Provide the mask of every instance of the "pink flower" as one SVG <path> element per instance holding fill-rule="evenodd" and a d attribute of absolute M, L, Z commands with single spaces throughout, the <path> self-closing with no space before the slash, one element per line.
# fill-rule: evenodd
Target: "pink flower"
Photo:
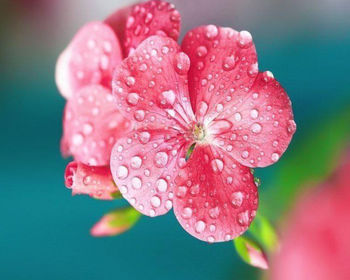
<path fill-rule="evenodd" d="M 199 239 L 210 242 L 230 240 L 242 234 L 248 227 L 255 216 L 258 205 L 258 193 L 250 168 L 267 166 L 276 162 L 287 148 L 296 128 L 289 98 L 283 89 L 270 72 L 259 73 L 255 48 L 250 33 L 246 31 L 238 32 L 232 29 L 210 25 L 196 28 L 186 35 L 180 47 L 173 39 L 162 36 L 153 36 L 143 41 L 129 57 L 124 60 L 116 70 L 113 82 L 113 93 L 116 99 L 118 108 L 133 124 L 136 128 L 131 132 L 118 139 L 112 151 L 111 162 L 112 175 L 122 194 L 135 208 L 145 215 L 154 216 L 165 214 L 174 206 L 175 215 L 185 230 Z"/>
<path fill-rule="evenodd" d="M 282 280 L 306 279 L 311 280 L 350 279 L 350 225 L 349 221 L 350 213 L 350 156 L 347 161 L 330 180 L 315 190 L 306 195 L 297 205 L 286 228 L 283 239 L 280 253 L 276 255 L 272 267 L 272 279 L 277 280 L 284 279 Z"/>
<path fill-rule="evenodd" d="M 118 110 L 115 106 L 111 90 L 112 74 L 120 62 L 141 42 L 150 35 L 160 34 L 169 36 L 176 40 L 179 34 L 180 24 L 180 16 L 173 6 L 165 2 L 154 0 L 117 11 L 104 21 L 97 21 L 88 23 L 81 28 L 67 47 L 59 57 L 56 68 L 56 82 L 61 94 L 67 99 L 63 122 L 63 137 L 61 141 L 61 152 L 66 156 L 72 155 L 76 161 L 93 166 L 109 166 L 111 151 L 116 139 L 120 138 L 126 131 L 130 130 L 130 122 Z M 80 189 L 74 193 L 88 192 Z"/>

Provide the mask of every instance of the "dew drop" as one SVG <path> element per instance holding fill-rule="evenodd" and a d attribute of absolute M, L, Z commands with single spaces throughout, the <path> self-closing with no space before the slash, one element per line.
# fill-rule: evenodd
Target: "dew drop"
<path fill-rule="evenodd" d="M 158 179 L 156 183 L 157 189 L 161 192 L 166 192 L 168 187 L 168 184 L 166 180 L 162 179 Z"/>
<path fill-rule="evenodd" d="M 132 185 L 135 189 L 140 189 L 142 186 L 142 182 L 140 178 L 138 177 L 133 177 L 131 181 Z"/>
<path fill-rule="evenodd" d="M 236 121 L 240 121 L 242 119 L 242 115 L 238 112 L 234 114 L 234 118 Z"/>
<path fill-rule="evenodd" d="M 279 159 L 279 154 L 277 153 L 273 153 L 271 156 L 271 160 L 274 162 L 278 161 Z"/>
<path fill-rule="evenodd" d="M 249 152 L 245 150 L 246 151 L 243 151 L 241 156 L 243 156 L 241 157 L 245 159 L 248 158 L 249 154 Z"/>
<path fill-rule="evenodd" d="M 235 66 L 235 57 L 233 56 L 229 56 L 225 58 L 224 57 L 223 64 L 223 69 L 226 71 L 231 71 Z"/>
<path fill-rule="evenodd" d="M 140 142 L 143 144 L 145 144 L 149 142 L 151 136 L 149 132 L 145 131 L 144 131 L 140 133 Z"/>
<path fill-rule="evenodd" d="M 223 161 L 219 159 L 213 159 L 211 162 L 211 166 L 213 171 L 218 174 L 222 172 L 224 165 Z"/>
<path fill-rule="evenodd" d="M 262 126 L 258 123 L 254 123 L 251 127 L 251 131 L 256 134 L 260 133 L 262 129 Z"/>
<path fill-rule="evenodd" d="M 167 165 L 168 161 L 168 157 L 167 153 L 163 152 L 159 152 L 157 153 L 156 153 L 154 161 L 155 165 L 159 168 L 165 167 Z"/>
<path fill-rule="evenodd" d="M 127 102 L 131 105 L 135 106 L 138 102 L 139 98 L 139 95 L 136 93 L 129 93 L 127 97 Z"/>
<path fill-rule="evenodd" d="M 206 223 L 204 221 L 200 220 L 198 221 L 197 221 L 195 225 L 195 229 L 197 233 L 202 233 L 204 231 L 206 227 Z"/>
<path fill-rule="evenodd" d="M 206 28 L 206 34 L 205 34 L 208 39 L 213 39 L 218 36 L 219 31 L 217 27 L 214 25 L 208 25 Z"/>
<path fill-rule="evenodd" d="M 122 165 L 120 166 L 119 167 L 117 171 L 117 177 L 120 179 L 125 179 L 128 175 L 128 168 L 126 166 Z"/>
<path fill-rule="evenodd" d="M 244 196 L 242 192 L 238 191 L 239 192 L 235 192 L 231 194 L 231 201 L 232 205 L 236 208 L 240 207 L 242 205 Z"/>
<path fill-rule="evenodd" d="M 205 57 L 207 55 L 208 51 L 206 47 L 204 46 L 199 46 L 197 49 L 197 56 L 200 57 Z"/>
<path fill-rule="evenodd" d="M 254 109 L 253 108 L 250 112 L 250 115 L 252 119 L 254 119 L 258 118 L 259 114 L 258 110 Z"/>
<path fill-rule="evenodd" d="M 84 141 L 84 136 L 81 134 L 79 133 L 77 133 L 73 135 L 72 140 L 73 145 L 77 146 L 81 145 Z"/>
<path fill-rule="evenodd" d="M 181 214 L 184 219 L 188 219 L 191 218 L 193 212 L 191 208 L 190 207 L 187 207 L 183 208 L 182 214 Z"/>
<path fill-rule="evenodd" d="M 137 156 L 135 156 L 131 158 L 131 167 L 134 169 L 138 169 L 140 168 L 142 164 L 142 160 L 141 157 Z"/>
<path fill-rule="evenodd" d="M 157 196 L 152 196 L 151 201 L 151 205 L 154 207 L 159 207 L 161 204 L 161 199 Z"/>
<path fill-rule="evenodd" d="M 136 110 L 134 114 L 134 116 L 135 120 L 140 122 L 144 120 L 145 116 L 145 114 L 144 110 Z"/>

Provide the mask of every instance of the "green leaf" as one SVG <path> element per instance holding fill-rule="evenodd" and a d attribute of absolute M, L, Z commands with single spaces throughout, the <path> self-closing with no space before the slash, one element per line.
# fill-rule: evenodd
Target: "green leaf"
<path fill-rule="evenodd" d="M 275 176 L 274 180 L 267 190 L 261 193 L 260 211 L 274 221 L 293 204 L 295 198 L 300 189 L 306 186 L 313 186 L 327 178 L 335 168 L 342 153 L 349 142 L 350 130 L 350 111 L 347 107 L 345 110 L 341 111 L 332 119 L 328 118 L 321 122 L 319 126 L 313 130 L 308 131 L 306 137 L 293 144 L 289 153 L 279 164 L 279 168 L 275 172 Z"/>
<path fill-rule="evenodd" d="M 141 215 L 139 212 L 132 207 L 127 207 L 123 208 L 119 208 L 112 211 L 103 216 L 91 229 L 91 235 L 100 237 L 104 236 L 112 236 L 120 234 L 128 230 L 136 224 L 139 219 Z"/>
<path fill-rule="evenodd" d="M 243 261 L 252 266 L 257 267 L 263 269 L 267 269 L 268 267 L 268 262 L 265 254 L 262 248 L 255 242 L 251 239 L 245 236 L 236 237 L 233 241 L 236 251 Z"/>
<path fill-rule="evenodd" d="M 268 220 L 260 214 L 258 213 L 256 217 L 250 226 L 248 230 L 248 233 L 252 235 L 254 239 L 258 241 L 260 245 L 264 248 L 266 252 L 270 253 L 274 252 L 277 249 L 278 245 L 278 238 L 277 233 L 276 233 L 274 228 Z"/>

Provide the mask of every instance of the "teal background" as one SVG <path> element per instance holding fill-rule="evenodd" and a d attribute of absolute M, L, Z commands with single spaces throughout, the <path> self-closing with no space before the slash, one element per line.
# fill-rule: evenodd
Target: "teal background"
<path fill-rule="evenodd" d="M 197 240 L 186 233 L 177 222 L 172 212 L 159 218 L 142 218 L 138 224 L 128 232 L 113 238 L 94 238 L 89 235 L 89 229 L 104 213 L 124 203 L 99 201 L 83 196 L 72 196 L 69 190 L 64 187 L 63 172 L 68 161 L 61 157 L 59 149 L 62 113 L 65 101 L 58 93 L 54 81 L 54 69 L 57 55 L 64 47 L 79 25 L 60 36 L 50 18 L 52 10 L 38 4 L 39 14 L 48 13 L 43 22 L 33 20 L 32 13 L 36 16 L 34 4 L 20 10 L 8 3 L 3 6 L 1 35 L 0 110 L 0 159 L 0 279 L 203 279 L 259 279 L 259 271 L 244 264 L 237 256 L 231 242 L 216 244 L 207 244 Z M 347 17 L 340 15 L 310 22 L 312 10 L 304 9 L 297 23 L 289 17 L 280 26 L 281 14 L 275 22 L 272 14 L 264 13 L 254 27 L 242 16 L 235 20 L 227 14 L 208 17 L 208 23 L 216 23 L 249 30 L 253 35 L 259 58 L 259 69 L 271 70 L 287 91 L 292 101 L 298 130 L 289 149 L 277 165 L 256 171 L 262 180 L 261 193 L 268 190 L 278 166 L 292 154 L 315 127 L 322 127 L 322 123 L 337 114 L 340 108 L 350 108 L 349 73 L 350 25 Z M 183 31 L 190 29 L 205 20 L 205 16 L 196 14 L 194 8 L 186 10 L 183 2 L 177 1 L 184 20 Z M 233 9 L 234 2 L 222 1 L 222 9 Z M 279 12 L 287 14 L 295 12 L 282 5 Z M 53 21 L 63 22 L 62 14 L 54 14 Z M 200 1 L 203 10 L 207 1 Z M 114 6 L 107 0 L 109 7 Z M 249 9 L 254 9 L 254 2 Z M 269 19 L 264 26 L 264 19 Z M 344 1 L 344 9 L 348 8 Z M 210 13 L 209 5 L 206 13 Z"/>

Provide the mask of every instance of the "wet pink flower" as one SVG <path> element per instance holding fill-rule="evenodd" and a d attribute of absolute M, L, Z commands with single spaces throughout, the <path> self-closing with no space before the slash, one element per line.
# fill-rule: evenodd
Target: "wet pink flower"
<path fill-rule="evenodd" d="M 117 11 L 104 21 L 97 21 L 88 23 L 81 28 L 67 47 L 59 57 L 56 68 L 56 82 L 61 94 L 67 99 L 63 124 L 64 132 L 61 144 L 62 153 L 67 156 L 72 154 L 75 160 L 91 165 L 108 165 L 111 151 L 116 139 L 131 127 L 129 121 L 123 117 L 113 104 L 113 98 L 111 94 L 111 88 L 112 74 L 119 63 L 141 42 L 150 35 L 160 34 L 169 36 L 176 40 L 179 34 L 180 22 L 180 15 L 171 4 L 161 1 L 153 0 Z"/>
<path fill-rule="evenodd" d="M 173 39 L 162 36 L 152 36 L 145 40 L 121 64 L 116 70 L 113 82 L 113 91 L 119 111 L 132 122 L 135 129 L 117 140 L 112 152 L 111 161 L 112 175 L 122 194 L 135 208 L 145 215 L 154 216 L 165 214 L 173 207 L 178 220 L 185 230 L 199 239 L 210 242 L 231 240 L 244 232 L 255 217 L 258 204 L 258 192 L 250 168 L 267 166 L 276 162 L 287 148 L 296 129 L 290 101 L 286 93 L 270 72 L 258 72 L 257 56 L 251 35 L 246 31 L 238 32 L 230 28 L 224 28 L 211 25 L 196 28 L 186 35 L 180 47 Z"/>
<path fill-rule="evenodd" d="M 350 279 L 350 225 L 349 221 L 350 213 L 350 156 L 347 161 L 330 180 L 308 194 L 302 198 L 297 205 L 285 230 L 280 253 L 276 255 L 272 267 L 272 279 L 277 280 L 281 279 L 285 280 L 310 279 L 308 280 Z"/>
<path fill-rule="evenodd" d="M 180 24 L 180 17 L 173 5 L 165 2 L 154 0 L 122 9 L 109 16 L 105 21 L 97 21 L 88 23 L 80 29 L 58 59 L 56 69 L 56 82 L 61 94 L 67 99 L 63 122 L 63 136 L 61 142 L 61 150 L 64 156 L 72 155 L 75 161 L 79 162 L 79 166 L 89 165 L 94 166 L 109 166 L 111 151 L 116 139 L 120 138 L 126 131 L 130 130 L 130 122 L 116 108 L 111 91 L 112 74 L 120 62 L 141 42 L 150 35 L 160 34 L 169 36 L 176 40 L 179 34 Z M 97 195 L 89 184 L 85 186 L 76 183 L 72 187 L 74 193 L 85 193 L 105 199 L 110 198 L 109 194 Z M 90 169 L 90 173 L 96 169 Z M 107 181 L 108 177 L 101 181 Z"/>

